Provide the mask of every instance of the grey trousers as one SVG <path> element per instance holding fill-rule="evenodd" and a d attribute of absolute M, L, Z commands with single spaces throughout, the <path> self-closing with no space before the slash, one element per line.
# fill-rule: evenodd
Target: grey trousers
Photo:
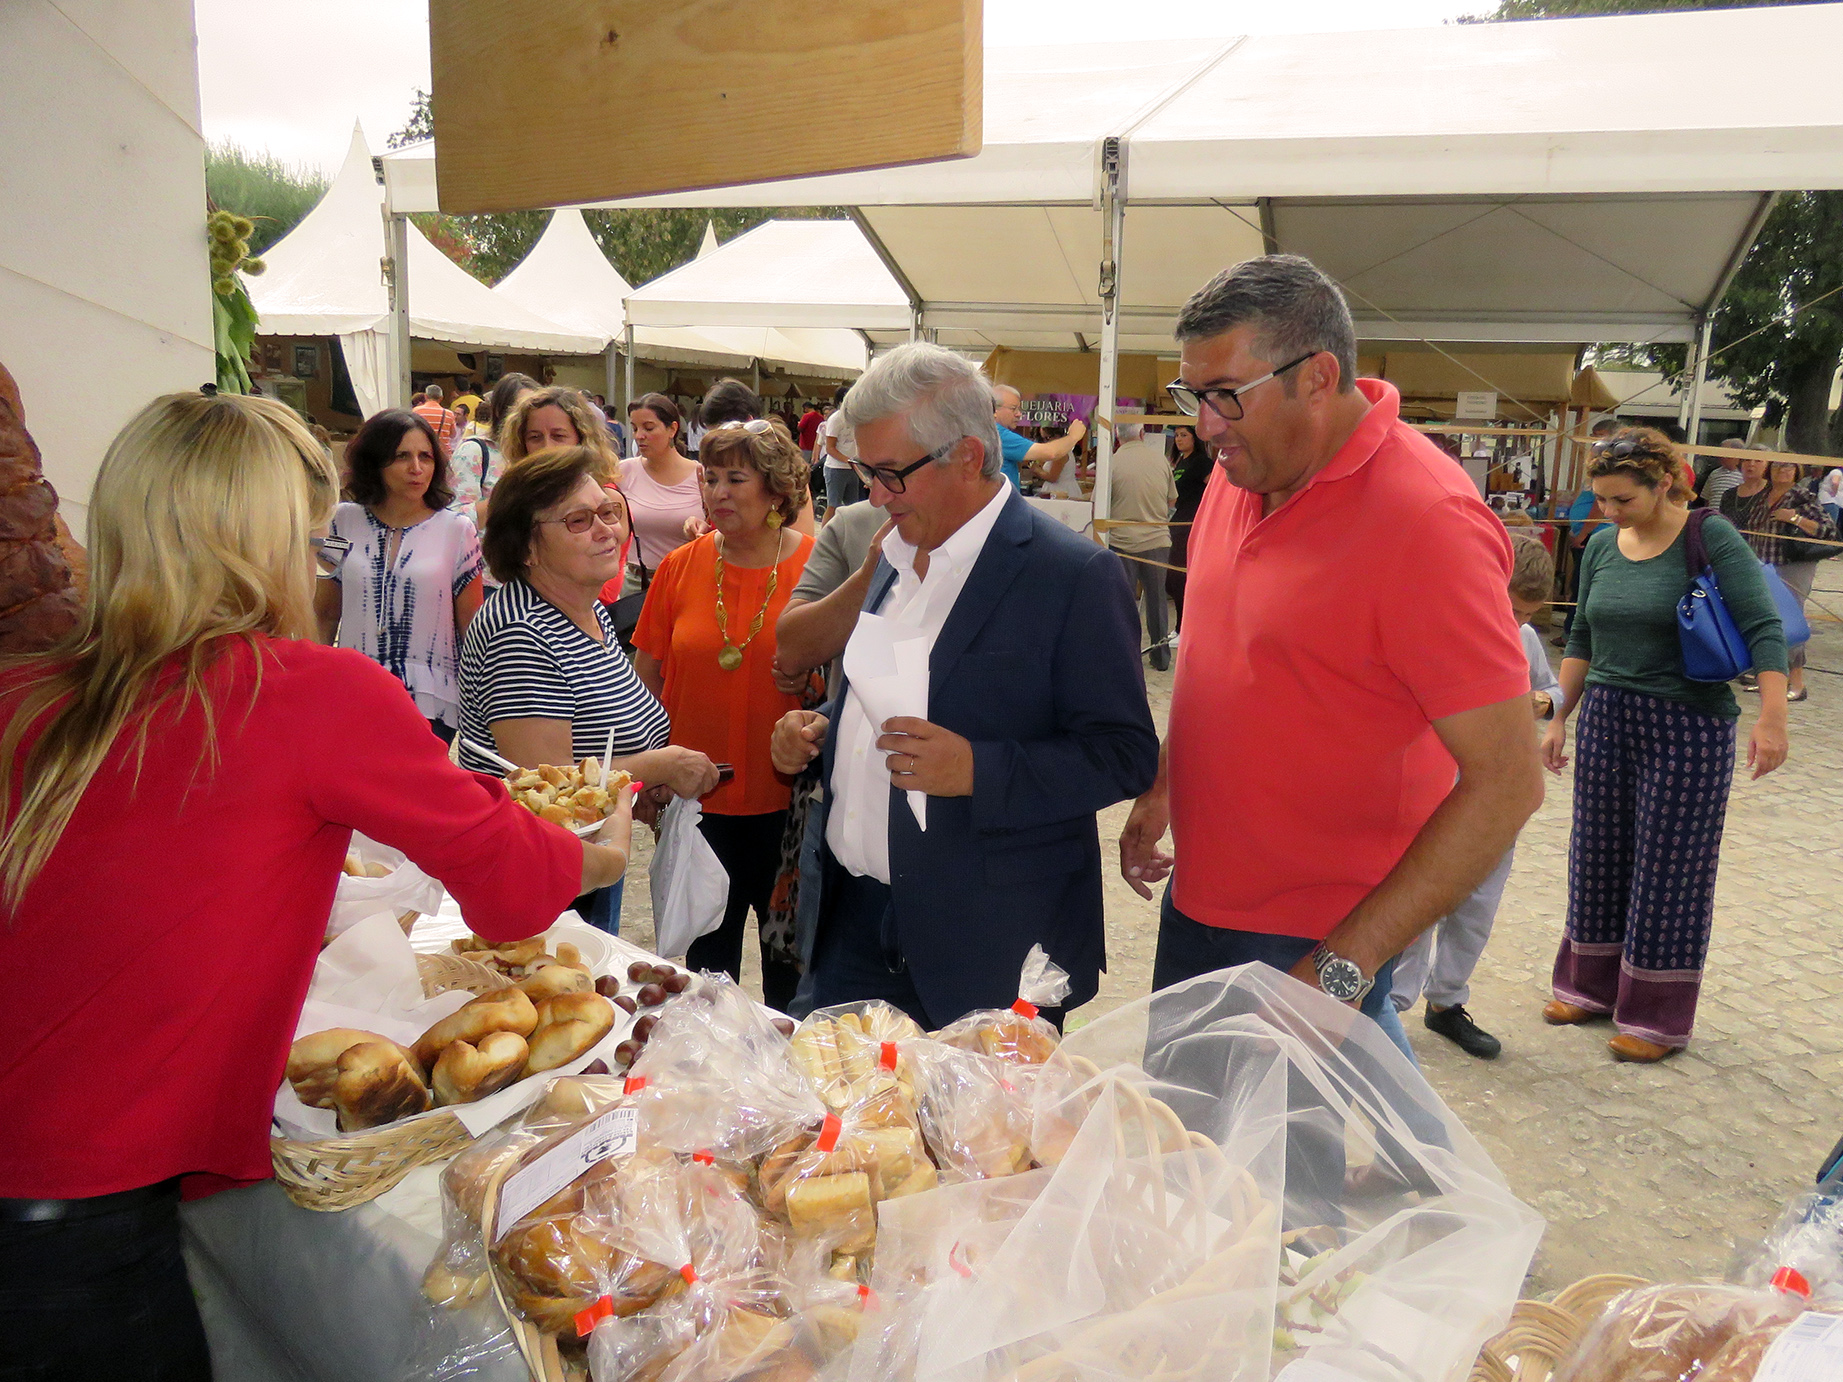
<path fill-rule="evenodd" d="M 1169 635 L 1170 628 L 1164 565 L 1145 565 L 1144 562 L 1170 563 L 1170 547 L 1167 545 L 1138 552 L 1120 551 L 1116 553 L 1127 565 L 1127 571 L 1141 595 L 1146 629 L 1146 642 L 1148 646 L 1163 644 Z"/>
<path fill-rule="evenodd" d="M 1406 1011 L 1424 994 L 1430 1005 L 1446 1008 L 1465 1004 L 1470 998 L 1469 979 L 1489 939 L 1494 919 L 1509 877 L 1515 851 L 1514 845 L 1486 878 L 1456 909 L 1427 930 L 1396 957 L 1391 998 L 1397 1011 Z"/>

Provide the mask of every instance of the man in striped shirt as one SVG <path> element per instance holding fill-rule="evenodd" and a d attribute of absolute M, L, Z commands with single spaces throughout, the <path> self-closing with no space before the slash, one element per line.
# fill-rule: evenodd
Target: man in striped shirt
<path fill-rule="evenodd" d="M 1742 479 L 1739 459 L 1728 456 L 1720 456 L 1718 464 L 1704 480 L 1700 495 L 1702 502 L 1710 509 L 1719 510 L 1723 496 L 1730 490 L 1739 485 Z"/>
<path fill-rule="evenodd" d="M 436 432 L 445 454 L 450 453 L 456 439 L 457 427 L 455 415 L 442 404 L 443 392 L 439 385 L 431 384 L 426 387 L 424 401 L 413 406 L 412 411 L 430 425 Z"/>

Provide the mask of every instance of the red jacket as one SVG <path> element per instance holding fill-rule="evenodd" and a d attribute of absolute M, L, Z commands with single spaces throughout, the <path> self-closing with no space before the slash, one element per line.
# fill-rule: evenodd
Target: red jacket
<path fill-rule="evenodd" d="M 260 683 L 252 647 L 234 643 L 210 672 L 219 758 L 215 767 L 201 763 L 203 713 L 162 711 L 150 731 L 138 775 L 128 733 L 119 740 L 15 914 L 0 910 L 0 972 L 11 977 L 0 1063 L 0 1197 L 71 1198 L 111 1193 L 183 1175 L 250 1181 L 268 1176 L 270 1112 L 353 829 L 399 849 L 451 890 L 474 930 L 495 941 L 521 938 L 546 928 L 579 892 L 582 849 L 576 837 L 515 805 L 500 782 L 456 768 L 400 683 L 360 653 L 289 640 L 263 639 Z M 0 724 L 16 713 L 18 674 L 0 686 Z M 13 767 L 13 801 L 18 802 L 22 753 Z M 220 1187 L 195 1177 L 187 1192 Z"/>

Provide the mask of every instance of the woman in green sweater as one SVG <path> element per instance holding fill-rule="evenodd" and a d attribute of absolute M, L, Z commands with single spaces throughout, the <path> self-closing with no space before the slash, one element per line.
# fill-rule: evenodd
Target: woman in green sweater
<path fill-rule="evenodd" d="M 1615 526 L 1595 533 L 1583 553 L 1576 618 L 1560 670 L 1562 702 L 1541 744 L 1545 764 L 1556 774 L 1565 766 L 1566 721 L 1578 704 L 1584 706 L 1578 733 L 1566 931 L 1555 964 L 1546 1021 L 1568 1025 L 1610 1015 L 1618 1031 L 1608 1044 L 1616 1059 L 1655 1062 L 1684 1047 L 1690 1037 L 1711 928 L 1719 849 L 1734 766 L 1737 703 L 1728 684 L 1689 681 L 1683 673 L 1675 606 L 1691 585 L 1685 557 L 1687 470 L 1665 436 L 1649 428 L 1628 428 L 1595 445 L 1588 472 L 1601 511 Z M 1713 514 L 1703 521 L 1703 542 L 1726 604 L 1750 650 L 1762 693 L 1762 711 L 1750 738 L 1747 760 L 1755 779 L 1781 766 L 1787 754 L 1785 694 L 1788 648 L 1758 560 L 1732 525 Z"/>

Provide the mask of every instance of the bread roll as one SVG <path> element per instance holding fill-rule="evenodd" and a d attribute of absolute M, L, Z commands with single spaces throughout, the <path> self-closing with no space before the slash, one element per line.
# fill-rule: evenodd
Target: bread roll
<path fill-rule="evenodd" d="M 528 1047 L 524 1037 L 510 1031 L 488 1033 L 477 1045 L 459 1040 L 450 1043 L 439 1055 L 432 1074 L 433 1093 L 438 1106 L 448 1106 L 476 1101 L 497 1092 L 515 1080 L 528 1056 Z"/>
<path fill-rule="evenodd" d="M 564 994 L 587 991 L 593 989 L 593 979 L 587 970 L 559 963 L 544 965 L 515 986 L 526 994 L 535 1004 L 549 998 Z"/>
<path fill-rule="evenodd" d="M 476 1045 L 492 1032 L 508 1031 L 529 1037 L 538 1021 L 537 1010 L 528 996 L 515 987 L 506 987 L 476 998 L 428 1029 L 416 1043 L 415 1055 L 425 1068 L 432 1066 L 450 1042 L 463 1041 Z"/>
<path fill-rule="evenodd" d="M 559 1067 L 586 1053 L 613 1028 L 616 1008 L 609 1000 L 591 990 L 547 998 L 536 1008 L 536 1024 L 529 1037 L 529 1055 L 522 1074 L 529 1075 Z"/>
<path fill-rule="evenodd" d="M 798 1234 L 826 1239 L 837 1251 L 852 1253 L 868 1251 L 875 1245 L 876 1223 L 869 1176 L 859 1171 L 842 1174 L 817 1176 L 798 1181 L 786 1190 L 787 1219 Z"/>
<path fill-rule="evenodd" d="M 380 1126 L 430 1109 L 431 1095 L 412 1056 L 393 1042 L 379 1040 L 354 1045 L 338 1057 L 338 1073 L 333 1084 L 333 1100 L 341 1130 L 349 1133 Z"/>
<path fill-rule="evenodd" d="M 332 1094 L 340 1056 L 347 1050 L 361 1043 L 387 1042 L 386 1038 L 369 1031 L 339 1028 L 326 1030 L 299 1038 L 291 1046 L 285 1070 L 286 1077 L 303 1105 L 330 1110 L 334 1106 Z"/>

